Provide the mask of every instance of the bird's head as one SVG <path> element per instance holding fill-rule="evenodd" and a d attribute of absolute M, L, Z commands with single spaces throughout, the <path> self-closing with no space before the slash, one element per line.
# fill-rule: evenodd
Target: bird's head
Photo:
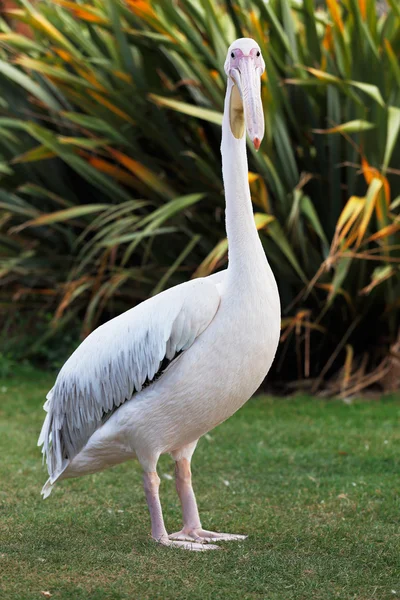
<path fill-rule="evenodd" d="M 244 134 L 245 128 L 257 151 L 264 135 L 264 118 L 261 97 L 261 76 L 265 69 L 265 65 L 259 45 L 253 40 L 249 38 L 240 38 L 231 44 L 228 50 L 224 68 L 227 75 L 233 83 L 230 99 L 229 119 L 232 133 L 235 138 L 241 138 Z"/>

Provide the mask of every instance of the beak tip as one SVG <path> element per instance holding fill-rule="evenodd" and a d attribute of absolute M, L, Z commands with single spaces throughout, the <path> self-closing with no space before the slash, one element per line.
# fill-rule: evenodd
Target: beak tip
<path fill-rule="evenodd" d="M 261 140 L 257 137 L 256 136 L 253 140 L 254 147 L 256 151 L 258 151 L 261 143 Z"/>

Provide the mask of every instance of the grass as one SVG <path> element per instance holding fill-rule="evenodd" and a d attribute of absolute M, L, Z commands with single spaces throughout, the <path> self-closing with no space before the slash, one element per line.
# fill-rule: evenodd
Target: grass
<path fill-rule="evenodd" d="M 48 590 L 54 600 L 209 599 L 315 600 L 332 598 L 370 600 L 400 597 L 399 548 L 399 398 L 392 397 L 377 401 L 360 401 L 353 404 L 305 398 L 278 399 L 262 396 L 250 401 L 246 407 L 200 442 L 193 464 L 194 480 L 203 523 L 206 528 L 250 534 L 246 542 L 221 544 L 220 552 L 194 553 L 157 547 L 149 538 L 149 520 L 141 486 L 140 467 L 134 461 L 95 476 L 64 482 L 45 503 L 38 494 L 46 477 L 35 444 L 43 416 L 41 405 L 53 378 L 47 374 L 27 370 L 16 372 L 12 378 L 0 381 L 0 482 L 0 597 L 9 600 L 40 600 Z M 162 477 L 162 500 L 168 531 L 180 528 L 180 511 L 172 480 Z M 174 473 L 171 459 L 163 457 L 158 468 L 161 475 Z"/>

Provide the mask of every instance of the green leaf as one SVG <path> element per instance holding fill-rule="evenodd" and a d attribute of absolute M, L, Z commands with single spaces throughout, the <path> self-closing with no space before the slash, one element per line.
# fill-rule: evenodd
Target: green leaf
<path fill-rule="evenodd" d="M 398 209 L 396 208 L 400 207 L 400 196 L 398 196 L 391 202 L 390 207 L 390 209 L 393 210 Z"/>
<path fill-rule="evenodd" d="M 385 103 L 379 89 L 376 85 L 371 84 L 357 81 L 348 81 L 351 85 L 361 90 L 377 102 L 380 106 L 385 107 Z"/>
<path fill-rule="evenodd" d="M 263 0 L 255 0 L 255 4 L 260 8 L 260 13 L 263 17 L 265 22 L 271 25 L 284 48 L 288 53 L 293 60 L 294 58 L 293 52 L 290 43 L 286 34 L 270 3 L 268 3 Z"/>
<path fill-rule="evenodd" d="M 115 35 L 116 45 L 118 49 L 120 57 L 121 65 L 125 70 L 127 72 L 133 74 L 135 70 L 131 49 L 129 45 L 124 31 L 121 24 L 121 20 L 119 10 L 119 5 L 113 0 L 107 0 L 107 5 L 110 16 L 111 24 Z"/>
<path fill-rule="evenodd" d="M 160 106 L 164 106 L 172 109 L 178 112 L 192 116 L 218 125 L 222 125 L 223 114 L 216 111 L 193 105 L 167 98 L 151 93 L 148 96 L 151 101 Z"/>
<path fill-rule="evenodd" d="M 15 157 L 12 161 L 12 163 L 23 163 L 39 161 L 44 160 L 55 157 L 56 154 L 43 145 L 40 145 L 20 155 Z"/>
<path fill-rule="evenodd" d="M 20 50 L 42 52 L 44 49 L 44 47 L 31 39 L 30 39 L 24 35 L 22 35 L 12 32 L 6 33 L 0 33 L 0 43 L 12 46 Z"/>
<path fill-rule="evenodd" d="M 35 227 L 68 221 L 75 218 L 89 215 L 93 213 L 102 211 L 108 208 L 107 204 L 89 205 L 82 205 L 42 215 L 34 219 L 23 224 L 19 229 L 20 230 L 26 227 Z"/>
<path fill-rule="evenodd" d="M 202 237 L 199 235 L 195 235 L 188 243 L 176 259 L 171 266 L 161 278 L 152 291 L 151 294 L 153 296 L 157 294 L 163 290 L 171 277 L 197 244 Z"/>
<path fill-rule="evenodd" d="M 322 134 L 343 133 L 358 133 L 372 129 L 376 127 L 376 124 L 360 119 L 356 119 L 324 130 L 318 129 L 312 130 L 316 133 Z"/>
<path fill-rule="evenodd" d="M 321 57 L 321 50 L 318 37 L 317 28 L 317 22 L 316 18 L 314 5 L 313 0 L 304 0 L 303 6 L 304 12 L 304 17 L 306 32 L 306 37 L 307 43 L 306 45 L 309 49 L 310 54 L 313 58 L 319 65 Z"/>
<path fill-rule="evenodd" d="M 288 0 L 280 0 L 280 7 L 282 12 L 282 16 L 284 27 L 285 32 L 290 46 L 293 59 L 296 63 L 299 61 L 297 42 L 295 31 L 295 27 L 290 9 L 290 5 Z"/>
<path fill-rule="evenodd" d="M 13 172 L 11 168 L 5 163 L 4 162 L 0 162 L 0 174 L 11 175 L 13 174 Z"/>
<path fill-rule="evenodd" d="M 173 233 L 177 231 L 177 227 L 159 227 L 142 231 L 138 231 L 115 237 L 102 241 L 100 245 L 107 247 L 112 247 L 129 242 L 133 240 L 135 241 L 135 248 L 144 238 Z M 123 261 L 123 265 L 125 263 L 127 259 Z"/>
<path fill-rule="evenodd" d="M 99 133 L 108 137 L 122 144 L 127 144 L 127 138 L 107 121 L 97 117 L 89 115 L 74 112 L 62 111 L 61 116 L 78 125 L 85 129 Z"/>
<path fill-rule="evenodd" d="M 32 78 L 27 76 L 20 70 L 0 59 L 0 73 L 9 79 L 13 81 L 42 102 L 52 110 L 60 110 L 61 108 L 60 104 L 44 89 L 34 82 Z"/>
<path fill-rule="evenodd" d="M 82 88 L 85 90 L 90 89 L 98 91 L 98 86 L 92 83 L 85 78 L 76 76 L 61 67 L 49 65 L 42 61 L 23 56 L 17 59 L 19 64 L 25 68 L 44 75 L 48 75 L 63 83 L 70 84 L 77 88 Z"/>
<path fill-rule="evenodd" d="M 303 282 L 303 283 L 308 284 L 308 280 L 301 267 L 296 257 L 295 253 L 291 247 L 285 235 L 285 234 L 278 221 L 274 220 L 269 225 L 267 229 L 268 235 L 273 239 L 275 243 L 286 257 Z"/>
<path fill-rule="evenodd" d="M 75 146 L 79 148 L 91 150 L 110 144 L 110 140 L 103 138 L 98 138 L 90 139 L 83 137 L 58 136 L 57 139 L 61 144 Z"/>
<path fill-rule="evenodd" d="M 65 145 L 60 143 L 54 135 L 44 128 L 32 123 L 25 123 L 25 129 L 34 137 L 44 145 L 55 153 L 85 179 L 90 183 L 104 192 L 108 194 L 113 198 L 119 197 L 122 200 L 128 200 L 129 196 L 121 187 L 114 183 L 111 179 L 104 175 L 87 163 L 81 158 L 74 153 L 72 149 Z"/>
<path fill-rule="evenodd" d="M 331 306 L 339 290 L 343 285 L 345 279 L 347 275 L 352 262 L 351 258 L 346 256 L 342 256 L 339 260 L 335 266 L 335 273 L 332 280 L 332 287 L 328 296 L 327 302 L 327 306 Z"/>
<path fill-rule="evenodd" d="M 394 78 L 396 82 L 398 88 L 400 88 L 400 67 L 398 59 L 389 41 L 386 38 L 384 41 L 385 46 L 385 50 L 388 57 Z"/>
<path fill-rule="evenodd" d="M 315 231 L 318 235 L 327 248 L 328 246 L 328 242 L 319 219 L 318 214 L 311 200 L 308 196 L 304 195 L 301 198 L 300 204 L 302 213 L 306 216 L 313 227 Z"/>
<path fill-rule="evenodd" d="M 388 3 L 391 8 L 396 15 L 399 20 L 400 18 L 400 7 L 397 0 L 387 0 Z"/>
<path fill-rule="evenodd" d="M 383 163 L 383 169 L 385 173 L 389 165 L 392 154 L 399 134 L 400 128 L 400 109 L 391 105 L 388 109 L 387 134 L 385 153 Z"/>
<path fill-rule="evenodd" d="M 159 228 L 167 220 L 182 212 L 187 208 L 200 201 L 204 196 L 204 194 L 192 194 L 176 198 L 170 201 L 142 219 L 136 226 L 135 228 L 144 227 L 142 233 L 151 235 L 151 232 Z M 127 234 L 133 236 L 132 238 L 134 240 L 126 250 L 121 264 L 125 265 L 141 240 L 143 236 L 134 236 L 132 234 Z M 129 241 L 129 238 L 125 237 L 124 241 Z"/>

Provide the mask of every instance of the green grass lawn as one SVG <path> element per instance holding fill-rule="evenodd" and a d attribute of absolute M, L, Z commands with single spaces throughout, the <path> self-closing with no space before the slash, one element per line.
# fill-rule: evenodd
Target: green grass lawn
<path fill-rule="evenodd" d="M 250 401 L 242 410 L 200 442 L 193 461 L 194 483 L 203 524 L 206 528 L 250 535 L 244 542 L 220 543 L 221 551 L 199 553 L 159 547 L 149 538 L 149 519 L 143 493 L 139 465 L 133 461 L 97 475 L 63 482 L 46 501 L 41 500 L 40 489 L 46 478 L 36 443 L 44 413 L 41 407 L 53 377 L 25 370 L 12 379 L 0 380 L 0 599 L 40 600 L 48 590 L 54 599 L 91 600 L 116 599 L 239 599 L 310 600 L 334 598 L 368 600 L 400 598 L 400 574 L 399 495 L 400 401 L 395 398 L 349 404 L 301 397 L 286 400 L 260 396 Z M 162 457 L 158 468 L 162 480 L 161 495 L 167 528 L 171 532 L 180 528 L 180 510 L 172 479 L 173 464 L 169 457 Z"/>

